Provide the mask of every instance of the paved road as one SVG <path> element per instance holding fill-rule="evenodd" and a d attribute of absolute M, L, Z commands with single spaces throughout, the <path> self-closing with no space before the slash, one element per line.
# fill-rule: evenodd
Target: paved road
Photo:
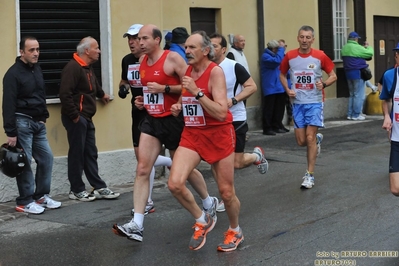
<path fill-rule="evenodd" d="M 328 122 L 329 127 L 321 130 L 324 135 L 321 154 L 317 161 L 315 188 L 304 191 L 300 189 L 301 178 L 306 169 L 305 149 L 297 146 L 292 132 L 276 136 L 264 136 L 257 132 L 251 132 L 247 148 L 260 144 L 265 148 L 270 165 L 268 175 L 260 176 L 254 167 L 236 171 L 236 189 L 242 205 L 240 223 L 246 240 L 237 251 L 229 253 L 217 253 L 216 248 L 228 226 L 226 213 L 219 214 L 217 225 L 209 235 L 205 246 L 199 251 L 188 250 L 188 243 L 192 233 L 193 219 L 180 206 L 165 187 L 158 187 L 154 193 L 156 212 L 147 216 L 145 222 L 144 242 L 139 243 L 114 235 L 111 231 L 112 224 L 128 221 L 131 217 L 132 191 L 122 194 L 118 200 L 71 204 L 38 216 L 30 215 L 0 223 L 0 266 L 29 265 L 321 265 L 337 258 L 341 265 L 399 265 L 399 225 L 399 200 L 390 194 L 388 183 L 388 169 L 389 143 L 379 121 L 361 122 Z M 200 168 L 206 179 L 211 194 L 216 195 L 217 191 L 208 166 L 202 163 Z"/>

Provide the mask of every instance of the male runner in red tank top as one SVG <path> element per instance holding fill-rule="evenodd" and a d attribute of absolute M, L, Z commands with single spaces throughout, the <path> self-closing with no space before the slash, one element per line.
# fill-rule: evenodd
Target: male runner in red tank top
<path fill-rule="evenodd" d="M 203 160 L 211 164 L 215 171 L 215 178 L 229 218 L 230 227 L 225 234 L 224 242 L 218 245 L 217 251 L 234 251 L 244 238 L 238 222 L 240 203 L 235 193 L 234 184 L 234 166 L 235 134 L 232 122 L 232 115 L 228 109 L 225 77 L 221 68 L 211 61 L 214 56 L 214 47 L 205 32 L 199 31 L 192 34 L 187 40 L 185 44 L 189 67 L 182 81 L 182 85 L 185 89 L 182 93 L 181 102 L 172 106 L 172 113 L 177 116 L 183 111 L 185 124 L 178 149 L 176 150 L 169 178 L 168 186 L 172 193 L 177 199 L 192 215 L 195 219 L 194 232 L 188 247 L 193 250 L 199 250 L 205 243 L 207 234 L 213 229 L 215 222 L 208 214 L 201 212 L 201 208 L 197 204 L 191 192 L 186 186 L 186 181 L 191 171 Z"/>
<path fill-rule="evenodd" d="M 152 167 L 162 148 L 162 145 L 169 149 L 172 159 L 175 151 L 179 145 L 181 133 L 184 126 L 183 116 L 173 117 L 170 109 L 179 99 L 181 92 L 180 78 L 184 76 L 187 66 L 183 58 L 178 53 L 164 50 L 160 46 L 162 35 L 161 31 L 154 25 L 144 25 L 140 30 L 138 36 L 141 49 L 145 55 L 140 65 L 140 76 L 143 87 L 143 96 L 136 96 L 135 101 L 135 106 L 139 109 L 147 109 L 147 115 L 140 124 L 139 128 L 141 132 L 138 150 L 138 161 L 134 186 L 133 196 L 134 206 L 134 217 L 130 222 L 122 225 L 116 224 L 113 227 L 114 233 L 121 236 L 127 236 L 129 240 L 143 241 L 143 228 L 145 208 L 149 194 L 149 178 Z M 201 173 L 197 169 L 192 170 L 188 180 L 201 198 L 203 203 L 204 213 L 208 213 L 212 216 L 212 220 L 216 220 L 216 208 L 218 201 L 216 197 L 210 197 L 207 191 L 206 184 Z"/>

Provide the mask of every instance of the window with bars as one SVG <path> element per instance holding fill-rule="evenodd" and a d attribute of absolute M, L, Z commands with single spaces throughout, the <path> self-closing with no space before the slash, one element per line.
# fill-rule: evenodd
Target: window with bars
<path fill-rule="evenodd" d="M 92 66 L 100 83 L 102 81 L 104 90 L 109 94 L 112 82 L 109 64 L 110 57 L 109 52 L 110 46 L 108 33 L 109 7 L 109 1 L 89 0 L 19 0 L 19 26 L 17 29 L 19 38 L 28 35 L 36 37 L 40 45 L 40 53 L 39 62 L 42 69 L 46 87 L 47 103 L 58 103 L 60 77 L 62 70 L 72 57 L 80 40 L 85 37 L 91 36 L 97 40 L 100 46 L 101 52 L 101 59 Z"/>
<path fill-rule="evenodd" d="M 341 51 L 342 47 L 346 44 L 348 31 L 347 21 L 348 19 L 346 9 L 347 0 L 333 0 L 332 3 L 333 26 L 333 30 L 334 46 L 333 45 L 334 52 L 334 56 L 332 59 L 335 61 L 342 61 L 341 55 Z"/>

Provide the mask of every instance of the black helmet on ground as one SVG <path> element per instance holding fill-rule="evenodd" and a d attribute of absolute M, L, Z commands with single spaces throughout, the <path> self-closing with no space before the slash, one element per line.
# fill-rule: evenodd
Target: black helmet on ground
<path fill-rule="evenodd" d="M 5 143 L 0 148 L 0 169 L 3 173 L 4 174 L 10 177 L 15 177 L 23 172 L 26 162 L 26 155 L 22 149 L 16 147 L 12 147 Z"/>

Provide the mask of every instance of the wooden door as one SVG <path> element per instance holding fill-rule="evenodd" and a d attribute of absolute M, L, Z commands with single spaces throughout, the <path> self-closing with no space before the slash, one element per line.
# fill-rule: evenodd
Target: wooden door
<path fill-rule="evenodd" d="M 397 45 L 399 41 L 399 17 L 374 16 L 374 55 L 375 69 L 374 78 L 376 83 L 379 81 L 385 71 L 389 68 L 393 67 L 395 63 L 393 50 Z M 369 40 L 370 45 L 372 40 Z"/>

